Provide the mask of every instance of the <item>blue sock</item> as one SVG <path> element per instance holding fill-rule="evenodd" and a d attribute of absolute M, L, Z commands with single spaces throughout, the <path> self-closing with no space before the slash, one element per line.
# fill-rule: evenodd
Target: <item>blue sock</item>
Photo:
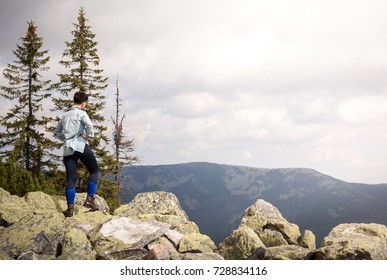
<path fill-rule="evenodd" d="M 75 192 L 76 194 L 75 188 L 70 188 L 72 189 L 66 189 L 66 196 L 67 204 L 70 205 L 74 205 L 75 197 Z"/>
<path fill-rule="evenodd" d="M 90 197 L 94 197 L 97 187 L 97 184 L 91 181 L 87 181 L 87 193 Z"/>

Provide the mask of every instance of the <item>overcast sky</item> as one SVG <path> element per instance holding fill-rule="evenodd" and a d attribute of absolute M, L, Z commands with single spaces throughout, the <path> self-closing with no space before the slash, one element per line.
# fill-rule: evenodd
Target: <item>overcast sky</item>
<path fill-rule="evenodd" d="M 122 110 L 126 115 L 126 134 L 135 140 L 136 155 L 141 156 L 141 165 L 167 164 L 200 161 L 268 168 L 307 167 L 349 182 L 387 183 L 387 1 L 377 0 L 291 0 L 287 1 L 163 0 L 60 1 L 44 0 L 0 0 L 0 71 L 14 59 L 12 52 L 27 29 L 27 21 L 33 20 L 38 28 L 37 32 L 44 40 L 43 49 L 49 49 L 51 70 L 43 77 L 58 82 L 56 74 L 65 70 L 57 64 L 65 48 L 64 42 L 72 39 L 71 32 L 76 21 L 79 8 L 83 6 L 96 37 L 102 69 L 109 80 L 105 115 L 108 120 L 114 113 L 115 80 L 118 74 L 123 106 Z M 11 104 L 3 100 L 0 113 L 4 114 Z M 1 75 L 0 84 L 7 83 Z"/>

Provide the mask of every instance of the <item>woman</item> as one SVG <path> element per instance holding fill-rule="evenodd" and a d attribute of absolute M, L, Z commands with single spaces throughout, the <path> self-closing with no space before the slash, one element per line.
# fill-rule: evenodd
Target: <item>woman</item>
<path fill-rule="evenodd" d="M 87 106 L 88 98 L 87 94 L 81 91 L 79 91 L 74 94 L 74 104 L 70 110 L 64 113 L 54 132 L 55 137 L 64 141 L 63 158 L 67 176 L 66 193 L 66 197 L 68 208 L 62 213 L 67 217 L 72 217 L 74 212 L 75 188 L 77 180 L 78 160 L 80 160 L 86 167 L 90 174 L 87 183 L 87 198 L 83 205 L 84 206 L 94 211 L 99 209 L 95 202 L 95 194 L 100 172 L 96 159 L 88 144 L 88 139 L 94 136 L 93 125 L 90 119 L 84 109 Z"/>

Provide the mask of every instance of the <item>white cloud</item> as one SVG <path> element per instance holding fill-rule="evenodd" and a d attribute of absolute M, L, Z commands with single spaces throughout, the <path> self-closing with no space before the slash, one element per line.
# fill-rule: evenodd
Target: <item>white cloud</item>
<path fill-rule="evenodd" d="M 357 165 L 362 162 L 362 155 L 360 151 L 357 151 L 347 147 L 339 146 L 340 147 L 332 146 L 317 146 L 312 152 L 311 150 L 311 155 L 314 161 L 319 162 L 323 161 L 330 162 L 336 162 L 338 161 L 343 162 L 347 165 Z"/>
<path fill-rule="evenodd" d="M 380 96 L 369 95 L 367 96 L 361 96 L 357 97 L 349 98 L 343 101 L 339 104 L 338 113 L 338 117 L 343 120 L 348 122 L 359 123 L 363 123 L 367 124 L 375 122 L 385 121 L 387 116 L 387 97 L 379 95 Z"/>
<path fill-rule="evenodd" d="M 224 109 L 224 101 L 219 97 L 210 93 L 206 92 L 197 92 L 185 93 L 183 92 L 178 95 L 173 96 L 172 98 L 166 101 L 166 109 L 165 113 L 172 115 L 191 118 L 199 117 L 204 118 L 207 116 L 216 114 L 220 110 Z"/>

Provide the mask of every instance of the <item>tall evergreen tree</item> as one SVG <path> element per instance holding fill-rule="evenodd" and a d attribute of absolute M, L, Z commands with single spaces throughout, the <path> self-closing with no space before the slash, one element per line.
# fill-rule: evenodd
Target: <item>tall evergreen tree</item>
<path fill-rule="evenodd" d="M 13 63 L 9 63 L 3 72 L 4 77 L 8 80 L 8 86 L 0 86 L 0 92 L 1 96 L 14 102 L 13 106 L 6 115 L 0 117 L 0 123 L 4 130 L 0 135 L 0 147 L 4 156 L 8 158 L 13 151 L 16 163 L 23 165 L 26 170 L 37 176 L 41 174 L 44 167 L 51 166 L 51 158 L 48 153 L 51 149 L 53 142 L 46 137 L 44 133 L 49 123 L 50 119 L 40 115 L 43 107 L 44 100 L 50 97 L 50 93 L 48 93 L 48 87 L 51 81 L 42 79 L 41 73 L 50 69 L 46 65 L 50 58 L 47 54 L 48 50 L 41 50 L 43 44 L 43 40 L 36 32 L 37 28 L 33 22 L 29 21 L 26 35 L 21 38 L 21 45 L 17 44 L 17 48 L 13 52 L 17 59 Z"/>
<path fill-rule="evenodd" d="M 119 92 L 118 77 L 116 83 L 116 111 L 115 118 L 111 117 L 113 124 L 113 147 L 115 158 L 115 167 L 113 172 L 115 181 L 115 186 L 117 189 L 117 198 L 118 196 L 118 191 L 121 186 L 120 174 L 123 166 L 128 165 L 132 165 L 139 161 L 139 158 L 130 154 L 134 151 L 134 140 L 132 139 L 130 140 L 125 137 L 123 122 L 126 116 L 125 114 L 121 115 L 120 112 L 120 107 L 122 106 Z"/>
<path fill-rule="evenodd" d="M 95 136 L 89 140 L 90 144 L 94 151 L 101 170 L 104 175 L 111 173 L 111 169 L 114 164 L 114 159 L 106 147 L 109 143 L 109 139 L 106 134 L 107 128 L 104 124 L 105 119 L 102 113 L 105 106 L 105 97 L 103 92 L 107 86 L 107 78 L 102 75 L 103 70 L 98 68 L 100 61 L 97 51 L 97 42 L 95 42 L 95 34 L 92 33 L 90 24 L 88 25 L 84 9 L 80 8 L 78 15 L 78 22 L 73 24 L 75 29 L 71 32 L 74 39 L 70 42 L 65 42 L 67 47 L 63 53 L 63 58 L 59 63 L 69 70 L 65 73 L 58 74 L 60 81 L 53 87 L 60 92 L 61 97 L 52 99 L 55 106 L 55 110 L 67 111 L 72 106 L 72 94 L 76 91 L 81 90 L 86 92 L 89 96 L 89 104 L 85 110 L 94 124 Z M 82 169 L 80 179 L 80 186 L 83 187 L 86 176 L 86 170 Z"/>

